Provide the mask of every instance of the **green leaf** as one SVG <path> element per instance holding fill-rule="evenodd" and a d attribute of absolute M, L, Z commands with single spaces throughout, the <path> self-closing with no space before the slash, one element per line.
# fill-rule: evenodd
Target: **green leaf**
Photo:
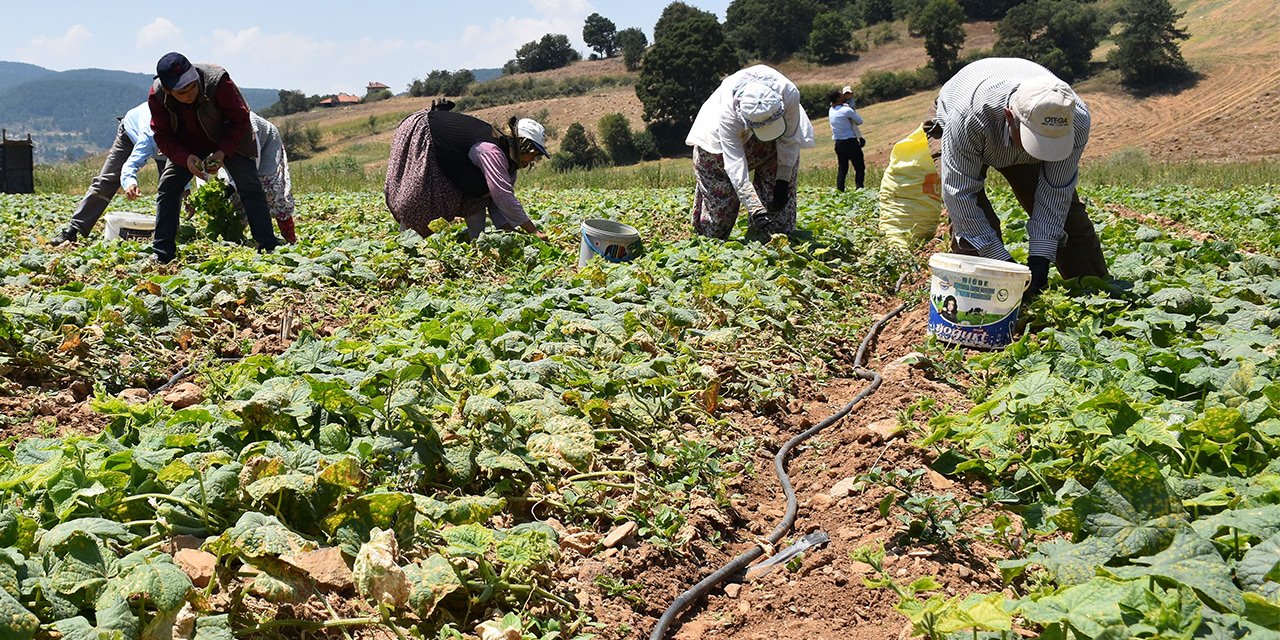
<path fill-rule="evenodd" d="M 421 619 L 426 620 L 432 615 L 439 603 L 451 594 L 464 589 L 464 585 L 446 558 L 439 555 L 432 555 L 405 568 L 405 574 L 411 585 L 409 603 Z"/>
<path fill-rule="evenodd" d="M 128 602 L 147 601 L 161 612 L 173 612 L 181 608 L 193 588 L 192 582 L 185 572 L 174 563 L 170 555 L 154 551 L 137 551 L 120 560 L 119 575 L 108 583 L 104 597 L 112 594 Z"/>
<path fill-rule="evenodd" d="M 511 472 L 527 475 L 532 475 L 532 471 L 524 460 L 510 451 L 496 451 L 488 449 L 482 449 L 475 457 L 476 466 L 488 471 Z"/>
<path fill-rule="evenodd" d="M 495 531 L 477 524 L 468 524 L 443 529 L 442 534 L 448 545 L 446 551 L 451 556 L 474 558 L 483 557 L 492 547 L 495 541 Z"/>
<path fill-rule="evenodd" d="M 1206 538 L 1215 538 L 1222 529 L 1235 529 L 1262 540 L 1270 538 L 1280 532 L 1280 505 L 1268 505 L 1260 507 L 1243 509 L 1231 509 L 1194 521 L 1192 525 L 1196 532 Z"/>
<path fill-rule="evenodd" d="M 1104 565 L 1114 557 L 1116 552 L 1114 544 L 1109 539 L 1100 537 L 1090 537 L 1079 543 L 1071 543 L 1064 540 L 1051 540 L 1039 545 L 1034 553 L 1028 556 L 1027 561 L 1040 564 L 1053 574 L 1057 582 L 1066 586 L 1082 584 L 1096 576 L 1096 568 Z"/>
<path fill-rule="evenodd" d="M 1137 582 L 1125 582 L 1103 577 L 1096 577 L 1088 582 L 1063 589 L 1050 595 L 1019 604 L 1018 611 L 1027 621 L 1046 627 L 1056 624 L 1075 630 L 1081 638 L 1097 638 L 1108 628 L 1124 623 L 1118 603 L 1127 597 L 1133 590 L 1141 588 Z"/>
<path fill-rule="evenodd" d="M 209 551 L 220 556 L 238 555 L 249 558 L 257 558 L 267 556 L 299 555 L 304 552 L 316 549 L 318 545 L 314 542 L 306 539 L 288 529 L 277 518 L 254 512 L 244 513 L 234 527 L 226 531 L 216 540 L 210 544 Z"/>
<path fill-rule="evenodd" d="M 235 640 L 228 614 L 220 615 L 204 616 L 197 618 L 195 628 L 196 633 L 193 640 Z"/>
<path fill-rule="evenodd" d="M 0 589 L 0 637 L 16 640 L 30 640 L 39 628 L 40 624 L 39 618 L 29 611 L 5 589 Z"/>
<path fill-rule="evenodd" d="M 38 550 L 41 555 L 47 554 L 74 535 L 81 533 L 87 534 L 99 540 L 106 541 L 115 541 L 126 545 L 137 539 L 136 535 L 131 533 L 120 523 L 102 518 L 81 518 L 57 524 L 38 538 Z"/>
<path fill-rule="evenodd" d="M 582 470 L 590 465 L 596 451 L 596 440 L 591 426 L 582 419 L 564 415 L 557 415 L 547 420 L 543 426 L 545 432 L 532 434 L 527 441 L 527 448 L 532 459 L 544 461 L 553 468 L 570 468 Z"/>
<path fill-rule="evenodd" d="M 524 568 L 544 566 L 555 560 L 558 555 L 558 547 L 554 540 L 540 531 L 526 531 L 518 533 L 509 533 L 501 538 L 497 543 L 496 556 L 498 561 L 511 567 Z"/>
<path fill-rule="evenodd" d="M 1172 495 L 1155 461 L 1145 454 L 1134 452 L 1117 459 L 1109 465 L 1103 476 L 1088 493 L 1073 501 L 1073 510 L 1083 532 L 1109 539 L 1121 557 L 1151 553 L 1168 543 L 1185 520 L 1180 502 Z"/>
<path fill-rule="evenodd" d="M 88 533 L 76 532 L 60 544 L 52 547 L 51 552 L 46 558 L 53 558 L 48 573 L 50 585 L 62 594 L 72 595 L 85 590 L 89 602 L 95 600 L 99 592 L 119 571 L 119 559 L 97 539 Z"/>
<path fill-rule="evenodd" d="M 1236 575 L 1240 584 L 1244 589 L 1252 591 L 1262 591 L 1264 586 L 1269 582 L 1275 583 L 1280 575 L 1276 567 L 1280 564 L 1280 534 L 1276 534 L 1257 545 L 1250 548 L 1245 554 L 1236 567 Z"/>
<path fill-rule="evenodd" d="M 1237 611 L 1244 607 L 1242 594 L 1231 578 L 1231 571 L 1217 550 L 1213 543 L 1198 535 L 1189 527 L 1183 527 L 1166 550 L 1157 554 L 1133 559 L 1136 566 L 1117 567 L 1109 571 L 1122 578 L 1134 578 L 1146 576 L 1157 576 L 1190 586 L 1223 610 Z"/>
<path fill-rule="evenodd" d="M 305 572 L 284 561 L 268 556 L 250 559 L 251 564 L 258 572 L 249 583 L 249 591 L 267 600 L 276 603 L 298 603 L 306 601 L 315 591 L 315 581 Z"/>

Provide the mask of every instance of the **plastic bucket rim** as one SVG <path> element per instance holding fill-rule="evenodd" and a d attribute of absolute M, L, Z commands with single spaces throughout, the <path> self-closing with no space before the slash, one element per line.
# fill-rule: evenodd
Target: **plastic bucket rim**
<path fill-rule="evenodd" d="M 638 240 L 640 236 L 639 231 L 630 225 L 620 222 L 603 218 L 591 218 L 581 221 L 581 229 L 584 234 L 593 237 L 610 240 Z M 613 229 L 603 228 L 598 223 L 613 227 Z"/>

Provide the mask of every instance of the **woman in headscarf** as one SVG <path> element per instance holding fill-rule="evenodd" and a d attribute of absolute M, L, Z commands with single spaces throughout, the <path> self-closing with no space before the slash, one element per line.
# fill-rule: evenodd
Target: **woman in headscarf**
<path fill-rule="evenodd" d="M 779 72 L 765 65 L 754 65 L 730 75 L 701 107 L 686 141 L 692 147 L 697 186 L 692 221 L 695 232 L 701 235 L 726 239 L 735 224 L 741 205 L 747 208 L 749 231 L 765 236 L 776 233 L 790 234 L 796 227 L 796 181 L 799 165 L 799 149 L 815 147 L 813 126 L 801 106 L 798 87 Z M 754 183 L 750 173 L 755 170 Z"/>
<path fill-rule="evenodd" d="M 546 238 L 530 219 L 513 191 L 517 171 L 546 156 L 544 127 L 534 120 L 512 118 L 502 130 L 474 117 L 450 111 L 425 109 L 408 116 L 398 127 L 391 146 L 385 188 L 385 202 L 402 230 L 412 229 L 424 237 L 432 234 L 428 224 L 439 217 L 448 220 L 464 217 L 471 239 L 478 237 L 486 225 L 486 213 L 500 229 L 517 229 Z"/>

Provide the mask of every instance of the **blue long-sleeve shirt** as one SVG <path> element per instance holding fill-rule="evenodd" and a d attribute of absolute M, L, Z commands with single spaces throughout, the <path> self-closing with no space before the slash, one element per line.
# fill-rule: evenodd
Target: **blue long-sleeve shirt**
<path fill-rule="evenodd" d="M 855 139 L 861 137 L 859 126 L 864 122 L 861 117 L 848 103 L 829 107 L 829 122 L 832 129 L 834 140 L 840 140 Z"/>
<path fill-rule="evenodd" d="M 161 156 L 155 142 L 151 124 L 151 113 L 148 104 L 145 102 L 129 110 L 121 121 L 125 133 L 134 143 L 133 150 L 122 168 L 120 182 L 122 187 L 127 188 L 137 184 L 137 177 L 138 173 L 152 157 Z"/>

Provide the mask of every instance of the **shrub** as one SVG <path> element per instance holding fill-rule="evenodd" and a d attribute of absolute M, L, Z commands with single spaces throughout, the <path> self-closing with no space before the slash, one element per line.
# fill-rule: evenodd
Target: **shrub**
<path fill-rule="evenodd" d="M 620 113 L 612 113 L 602 117 L 598 124 L 599 138 L 613 164 L 618 166 L 634 164 L 638 159 L 638 155 L 629 123 L 625 116 Z"/>
<path fill-rule="evenodd" d="M 868 105 L 873 103 L 901 98 L 936 86 L 938 82 L 936 74 L 929 68 L 923 68 L 912 71 L 869 71 L 854 88 L 854 94 L 858 105 Z"/>
<path fill-rule="evenodd" d="M 1185 13 L 1175 11 L 1167 0 L 1125 0 L 1118 9 L 1119 20 L 1123 26 L 1114 39 L 1118 47 L 1108 56 L 1109 63 L 1120 71 L 1122 84 L 1132 87 L 1146 87 L 1176 81 L 1190 75 L 1190 68 L 1181 53 L 1179 42 L 1188 38 L 1189 34 L 1175 25 Z"/>
<path fill-rule="evenodd" d="M 834 62 L 849 54 L 852 28 L 848 21 L 840 12 L 828 12 L 817 15 L 814 19 L 808 42 L 807 52 L 810 60 L 823 64 Z"/>
<path fill-rule="evenodd" d="M 798 86 L 802 108 L 811 119 L 826 117 L 830 105 L 827 94 L 835 87 L 824 84 L 807 84 Z"/>
<path fill-rule="evenodd" d="M 997 39 L 994 49 L 996 55 L 1010 57 L 1022 57 L 1039 63 L 1067 82 L 1086 76 L 1092 52 L 1110 29 L 1109 18 L 1092 6 L 1072 0 L 1035 0 L 1009 10 L 1005 17 L 996 27 Z"/>
<path fill-rule="evenodd" d="M 581 124 L 575 122 L 569 126 L 561 143 L 560 150 L 551 157 L 551 165 L 554 170 L 561 171 L 567 171 L 576 168 L 592 168 L 606 164 L 606 158 L 605 154 Z"/>
<path fill-rule="evenodd" d="M 645 51 L 648 46 L 648 40 L 643 31 L 633 27 L 618 32 L 616 39 L 617 46 L 621 49 L 625 66 L 628 71 L 633 71 L 639 68 L 640 62 Z"/>
<path fill-rule="evenodd" d="M 559 68 L 582 59 L 580 53 L 573 49 L 566 35 L 560 34 L 546 34 L 540 40 L 528 42 L 517 50 L 515 60 L 520 72 L 535 72 Z"/>

